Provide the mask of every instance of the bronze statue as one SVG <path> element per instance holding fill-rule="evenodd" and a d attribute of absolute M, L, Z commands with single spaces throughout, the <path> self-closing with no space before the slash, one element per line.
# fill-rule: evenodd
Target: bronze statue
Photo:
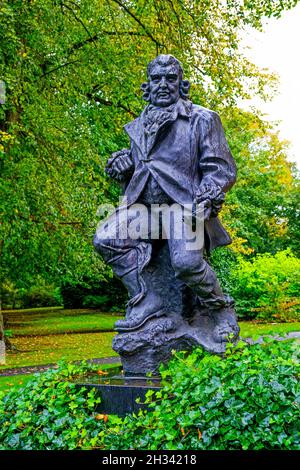
<path fill-rule="evenodd" d="M 218 218 L 226 193 L 236 181 L 236 167 L 227 143 L 219 116 L 213 111 L 192 103 L 188 98 L 189 82 L 183 79 L 183 70 L 178 60 L 170 55 L 160 55 L 148 64 L 147 73 L 148 81 L 142 85 L 143 97 L 149 103 L 139 117 L 124 127 L 130 138 L 130 148 L 114 153 L 108 161 L 106 172 L 124 185 L 124 202 L 108 220 L 98 227 L 94 240 L 95 248 L 112 267 L 115 274 L 121 278 L 130 295 L 125 319 L 117 322 L 115 327 L 119 333 L 114 340 L 113 347 L 120 353 L 125 370 L 134 373 L 143 373 L 149 370 L 157 370 L 158 364 L 168 359 L 172 349 L 188 349 L 195 345 L 200 345 L 213 352 L 223 352 L 229 338 L 237 338 L 239 330 L 234 312 L 232 299 L 223 294 L 215 273 L 204 256 L 216 247 L 231 243 L 231 239 Z M 123 232 L 135 218 L 131 209 L 137 204 L 143 207 L 144 223 L 148 217 L 153 223 L 153 215 L 159 208 L 174 205 L 183 209 L 181 220 L 184 227 L 179 238 L 157 215 L 154 226 L 159 233 L 159 237 L 153 237 L 153 231 L 149 230 L 151 223 L 137 236 L 132 237 Z M 195 249 L 188 249 L 186 233 L 191 234 L 191 226 L 197 218 L 197 211 L 202 214 L 203 243 Z M 183 210 L 191 207 L 191 216 L 187 217 Z M 127 217 L 121 217 L 125 210 Z"/>

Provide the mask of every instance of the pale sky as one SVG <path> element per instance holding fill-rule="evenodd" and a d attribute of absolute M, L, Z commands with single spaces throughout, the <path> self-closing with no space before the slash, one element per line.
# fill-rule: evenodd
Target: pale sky
<path fill-rule="evenodd" d="M 255 106 L 266 114 L 265 118 L 272 121 L 281 121 L 278 128 L 280 131 L 280 138 L 291 141 L 291 146 L 289 152 L 289 160 L 296 161 L 300 170 L 300 57 L 300 4 L 293 9 L 285 12 L 280 19 L 271 19 L 266 21 L 263 34 L 255 30 L 247 31 L 243 36 L 243 45 L 251 48 L 245 52 L 247 57 L 259 67 L 268 68 L 270 71 L 275 72 L 279 75 L 280 82 L 278 88 L 279 93 L 271 102 L 265 103 L 261 100 L 255 99 L 250 101 L 244 102 L 242 106 L 247 108 L 250 105 Z"/>

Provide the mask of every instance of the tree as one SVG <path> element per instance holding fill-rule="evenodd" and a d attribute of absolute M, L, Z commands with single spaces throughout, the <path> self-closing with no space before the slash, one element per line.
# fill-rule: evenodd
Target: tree
<path fill-rule="evenodd" d="M 238 99 L 255 93 L 267 97 L 266 91 L 275 86 L 275 77 L 260 71 L 243 56 L 239 49 L 239 32 L 248 25 L 261 29 L 263 17 L 280 16 L 281 12 L 296 5 L 298 0 L 257 0 L 251 1 L 189 0 L 109 0 L 102 2 L 91 0 L 3 0 L 0 7 L 0 77 L 6 83 L 6 102 L 0 108 L 0 150 L 3 200 L 1 204 L 2 224 L 1 250 L 4 268 L 1 277 L 15 283 L 17 287 L 28 287 L 41 277 L 59 284 L 62 280 L 89 277 L 101 280 L 110 273 L 94 254 L 91 241 L 97 221 L 96 210 L 100 203 L 117 200 L 120 191 L 106 179 L 103 171 L 106 159 L 113 150 L 129 145 L 122 131 L 122 125 L 139 113 L 142 108 L 139 87 L 145 76 L 145 66 L 157 53 L 168 52 L 178 56 L 193 84 L 192 95 L 193 100 L 229 116 Z M 248 235 L 242 221 L 241 238 Z M 237 126 L 228 119 L 226 128 Z"/>
<path fill-rule="evenodd" d="M 3 318 L 1 308 L 1 298 L 0 301 L 0 365 L 5 364 L 5 344 L 4 333 L 4 329 Z"/>
<path fill-rule="evenodd" d="M 221 215 L 232 234 L 234 240 L 233 249 L 238 252 L 246 254 L 267 252 L 271 253 L 291 247 L 295 253 L 300 253 L 299 236 L 299 210 L 296 205 L 299 198 L 299 179 L 295 165 L 287 160 L 288 143 L 279 139 L 277 131 L 255 114 L 231 108 L 224 120 L 227 135 L 238 166 L 238 176 L 236 184 L 227 196 L 227 203 Z"/>

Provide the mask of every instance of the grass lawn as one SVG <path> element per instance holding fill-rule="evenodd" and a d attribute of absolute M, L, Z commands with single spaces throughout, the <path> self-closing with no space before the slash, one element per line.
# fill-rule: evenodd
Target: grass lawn
<path fill-rule="evenodd" d="M 53 307 L 55 308 L 8 311 L 3 312 L 6 328 L 12 332 L 11 342 L 17 348 L 17 352 L 7 352 L 7 361 L 5 366 L 0 366 L 0 370 L 2 369 L 55 363 L 62 359 L 69 361 L 97 358 L 116 355 L 111 346 L 113 337 L 116 333 L 112 331 L 115 321 L 121 316 L 104 313 L 98 310 L 84 309 L 71 310 Z M 240 321 L 241 336 L 256 338 L 261 335 L 274 334 L 283 335 L 288 332 L 295 331 L 300 331 L 300 322 L 288 323 L 260 323 Z"/>
<path fill-rule="evenodd" d="M 19 350 L 15 352 L 7 351 L 5 366 L 0 366 L 0 370 L 8 368 L 47 364 L 56 362 L 62 359 L 68 361 L 98 358 L 116 355 L 111 346 L 114 334 L 113 330 L 114 324 L 120 316 L 102 312 L 98 310 L 86 309 L 65 309 L 53 308 L 7 311 L 3 311 L 6 331 L 11 331 L 10 342 Z"/>
<path fill-rule="evenodd" d="M 99 358 L 116 355 L 111 346 L 113 337 L 116 333 L 93 333 L 71 334 L 50 335 L 23 337 L 14 337 L 12 343 L 20 351 L 14 352 L 8 351 L 6 355 L 6 365 L 0 366 L 0 370 L 8 368 L 55 363 L 62 359 L 69 361 L 82 360 L 86 359 Z"/>
<path fill-rule="evenodd" d="M 85 309 L 63 309 L 55 307 L 51 309 L 38 309 L 7 311 L 3 311 L 6 330 L 11 330 L 14 337 L 22 335 L 31 336 L 46 335 L 64 333 L 103 331 L 112 331 L 114 324 L 120 316 L 116 314 L 112 314 L 104 313 L 99 310 Z"/>
<path fill-rule="evenodd" d="M 37 374 L 28 374 L 24 375 L 20 375 L 5 377 L 0 377 L 0 400 L 1 398 L 1 392 L 5 394 L 11 391 L 12 388 L 20 388 L 24 386 L 27 382 Z M 115 364 L 108 364 L 98 365 L 98 369 L 101 370 L 107 370 L 111 368 L 114 368 L 118 365 L 114 363 Z"/>
<path fill-rule="evenodd" d="M 252 321 L 240 321 L 239 324 L 241 329 L 240 336 L 245 338 L 250 337 L 256 340 L 259 336 L 266 335 L 273 335 L 271 334 L 283 335 L 287 333 L 296 331 L 300 332 L 300 322 L 282 323 L 256 323 Z"/>
<path fill-rule="evenodd" d="M 63 306 L 54 306 L 50 307 L 38 307 L 22 309 L 13 309 L 15 310 L 9 309 L 2 309 L 2 313 L 4 314 L 9 313 L 15 314 L 16 313 L 23 313 L 46 312 L 44 313 L 51 312 L 57 310 L 62 310 L 63 308 Z"/>
<path fill-rule="evenodd" d="M 13 388 L 19 388 L 25 385 L 33 376 L 34 375 L 29 374 L 27 375 L 21 375 L 6 377 L 0 377 L 0 395 L 2 391 L 5 395 L 6 394 Z"/>
<path fill-rule="evenodd" d="M 116 355 L 111 346 L 114 332 L 102 332 L 97 333 L 91 332 L 92 333 L 62 334 L 40 335 L 32 336 L 15 336 L 12 340 L 13 345 L 21 352 L 7 352 L 5 366 L 0 366 L 0 370 L 7 368 L 55 363 L 62 359 L 68 361 L 98 358 Z M 270 323 L 264 324 L 259 324 L 251 322 L 240 322 L 241 332 L 241 337 L 251 337 L 254 339 L 262 335 L 275 334 L 283 335 L 292 331 L 300 331 L 300 322 L 275 324 Z"/>

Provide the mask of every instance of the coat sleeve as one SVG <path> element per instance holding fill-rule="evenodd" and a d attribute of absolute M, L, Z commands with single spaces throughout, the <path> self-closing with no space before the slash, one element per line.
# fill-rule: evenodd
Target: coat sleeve
<path fill-rule="evenodd" d="M 236 180 L 236 165 L 231 154 L 225 135 L 220 118 L 217 113 L 211 111 L 202 118 L 201 134 L 199 142 L 199 168 L 201 175 L 201 185 L 214 183 L 220 187 L 225 192 L 229 190 L 232 187 Z"/>

